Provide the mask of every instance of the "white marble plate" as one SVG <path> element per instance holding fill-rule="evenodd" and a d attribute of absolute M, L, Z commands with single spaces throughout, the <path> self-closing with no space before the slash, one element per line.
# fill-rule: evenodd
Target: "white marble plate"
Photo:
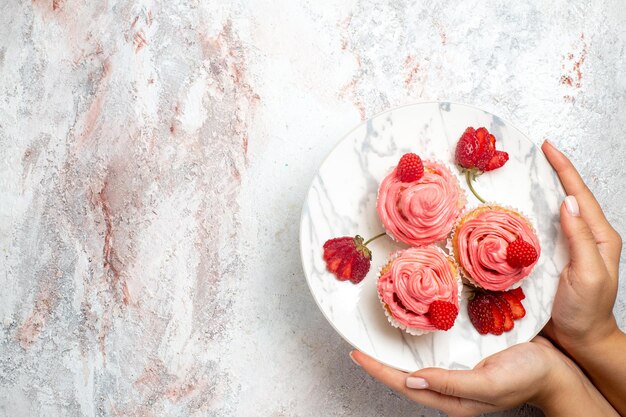
<path fill-rule="evenodd" d="M 356 348 L 386 364 L 405 371 L 432 366 L 454 369 L 471 369 L 483 358 L 515 344 L 528 341 L 540 331 L 549 318 L 559 275 L 567 260 L 567 253 L 559 223 L 559 205 L 565 195 L 560 183 L 540 149 L 517 129 L 495 115 L 471 106 L 451 103 L 419 103 L 384 112 L 358 126 L 344 137 L 322 164 L 310 187 L 302 212 L 300 232 L 301 255 L 305 274 L 313 296 L 324 315 L 341 336 Z M 500 336 L 478 334 L 469 321 L 466 297 L 462 302 L 459 316 L 452 330 L 417 336 L 411 336 L 389 324 L 379 302 L 376 289 L 377 272 L 390 253 L 406 246 L 385 236 L 369 244 L 373 257 L 370 272 L 359 285 L 339 281 L 326 270 L 322 255 L 324 242 L 331 237 L 361 235 L 367 239 L 383 231 L 375 207 L 378 184 L 405 152 L 415 152 L 423 158 L 440 159 L 448 164 L 466 190 L 469 208 L 480 204 L 469 191 L 454 162 L 454 151 L 457 140 L 467 126 L 485 127 L 497 137 L 497 148 L 508 152 L 511 158 L 504 167 L 481 176 L 476 187 L 484 198 L 517 208 L 530 217 L 538 232 L 543 253 L 532 275 L 524 281 L 526 317 L 515 322 L 514 329 Z"/>

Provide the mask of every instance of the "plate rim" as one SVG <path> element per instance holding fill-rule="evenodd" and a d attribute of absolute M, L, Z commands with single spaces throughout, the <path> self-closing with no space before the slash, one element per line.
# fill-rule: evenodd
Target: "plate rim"
<path fill-rule="evenodd" d="M 540 150 L 541 157 L 550 165 L 540 146 L 514 124 L 507 119 L 501 117 L 495 113 L 485 110 L 475 105 L 447 100 L 431 100 L 427 101 L 421 101 L 404 104 L 381 111 L 368 118 L 363 120 L 343 135 L 327 153 L 323 159 L 318 165 L 314 175 L 307 188 L 306 195 L 300 211 L 299 235 L 298 240 L 300 248 L 300 258 L 305 280 L 316 305 L 326 320 L 340 337 L 356 350 L 363 351 L 356 346 L 340 331 L 337 328 L 327 315 L 314 293 L 305 267 L 302 239 L 303 223 L 305 209 L 308 205 L 311 189 L 318 175 L 320 169 L 344 140 L 357 130 L 368 123 L 368 122 L 385 114 L 390 113 L 403 108 L 429 104 L 449 104 L 457 106 L 467 107 L 478 110 L 496 117 L 505 123 L 509 127 L 515 130 L 527 141 L 531 143 L 531 145 Z M 414 370 L 399 368 L 371 355 L 367 352 L 366 354 L 382 364 L 389 367 L 406 372 L 413 372 Z M 516 343 L 515 345 L 507 346 L 504 350 L 521 343 L 528 343 L 538 335 L 541 330 L 527 340 Z M 547 325 L 551 318 L 551 313 L 539 328 L 542 329 Z M 559 179 L 558 186 L 565 196 L 567 195 Z M 554 299 L 550 302 L 554 303 Z"/>

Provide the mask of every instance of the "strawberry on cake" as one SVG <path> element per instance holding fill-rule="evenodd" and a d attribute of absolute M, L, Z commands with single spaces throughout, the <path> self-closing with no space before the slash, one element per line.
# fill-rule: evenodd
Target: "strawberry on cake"
<path fill-rule="evenodd" d="M 433 246 L 426 246 L 401 250 L 392 255 L 388 263 L 381 269 L 377 285 L 379 297 L 389 321 L 393 326 L 402 329 L 411 334 L 418 335 L 437 330 L 447 330 L 453 326 L 459 310 L 459 301 L 461 289 L 461 283 L 454 262 L 440 248 Z"/>
<path fill-rule="evenodd" d="M 455 176 L 442 163 L 431 161 L 423 161 L 415 154 L 409 153 L 402 156 L 397 166 L 383 179 L 378 191 L 377 210 L 382 223 L 388 234 L 393 238 L 412 246 L 423 246 L 445 239 L 448 235 L 465 205 L 465 197 Z"/>
<path fill-rule="evenodd" d="M 457 224 L 452 237 L 452 246 L 455 258 L 461 269 L 462 276 L 475 286 L 494 291 L 503 291 L 513 287 L 530 274 L 540 255 L 540 248 L 539 241 L 529 220 L 514 210 L 494 205 L 483 205 L 465 214 Z"/>

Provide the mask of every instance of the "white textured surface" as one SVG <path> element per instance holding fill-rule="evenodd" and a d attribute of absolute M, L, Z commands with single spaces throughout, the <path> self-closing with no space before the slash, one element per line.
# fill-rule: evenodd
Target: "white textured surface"
<path fill-rule="evenodd" d="M 341 136 L 363 119 L 388 108 L 419 100 L 448 100 L 471 103 L 508 119 L 538 143 L 547 136 L 573 158 L 619 232 L 624 234 L 626 98 L 626 10 L 620 1 L 507 1 L 417 2 L 243 1 L 224 2 L 35 0 L 31 2 L 3 1 L 0 5 L 0 280 L 0 415 L 66 416 L 238 415 L 299 416 L 434 416 L 438 414 L 404 400 L 364 375 L 347 357 L 349 346 L 333 331 L 315 305 L 302 276 L 297 242 L 299 213 L 308 185 L 320 162 Z M 626 288 L 622 282 L 615 310 L 621 325 L 626 325 Z M 501 415 L 535 415 L 530 408 Z"/>

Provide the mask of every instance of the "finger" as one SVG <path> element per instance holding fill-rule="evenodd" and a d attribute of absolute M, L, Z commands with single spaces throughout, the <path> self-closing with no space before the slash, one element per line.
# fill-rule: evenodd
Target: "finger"
<path fill-rule="evenodd" d="M 587 222 L 597 242 L 608 246 L 608 253 L 614 261 L 620 256 L 621 245 L 619 242 L 619 236 L 607 220 L 601 207 L 590 190 L 585 184 L 577 170 L 568 158 L 548 141 L 544 141 L 542 145 L 542 149 L 549 162 L 555 170 L 567 194 L 575 196 L 579 204 L 581 214 Z"/>
<path fill-rule="evenodd" d="M 394 390 L 406 395 L 408 392 L 405 382 L 408 374 L 384 365 L 365 354 L 357 350 L 351 351 L 351 356 L 355 362 L 362 367 L 370 375 Z"/>
<path fill-rule="evenodd" d="M 412 376 L 422 378 L 426 380 L 428 384 L 428 389 L 442 394 L 446 396 L 465 398 L 489 404 L 494 391 L 492 385 L 483 372 L 475 370 L 447 370 L 439 368 L 425 368 L 412 374 Z"/>
<path fill-rule="evenodd" d="M 460 415 L 472 415 L 495 411 L 496 407 L 492 405 L 468 399 L 448 396 L 442 394 L 426 388 L 429 382 L 425 381 L 426 385 L 419 385 L 425 388 L 407 388 L 407 378 L 409 374 L 386 366 L 357 350 L 351 351 L 351 356 L 356 363 L 361 366 L 370 375 L 379 381 L 410 399 L 425 406 L 442 410 L 449 414 Z"/>
<path fill-rule="evenodd" d="M 531 340 L 532 343 L 536 343 L 539 344 L 552 348 L 554 348 L 554 346 L 547 338 L 540 335 L 538 335 Z"/>
<path fill-rule="evenodd" d="M 573 267 L 576 265 L 585 267 L 585 270 L 591 270 L 600 271 L 595 268 L 606 268 L 598 250 L 595 239 L 585 219 L 581 216 L 576 197 L 572 195 L 565 198 L 562 204 L 560 213 L 562 230 L 568 242 L 570 255 L 571 258 L 570 263 Z M 602 275 L 594 272 L 593 276 L 600 276 Z"/>
<path fill-rule="evenodd" d="M 554 330 L 554 325 L 552 320 L 551 318 L 541 331 L 540 334 L 545 338 L 551 341 L 555 341 Z"/>

